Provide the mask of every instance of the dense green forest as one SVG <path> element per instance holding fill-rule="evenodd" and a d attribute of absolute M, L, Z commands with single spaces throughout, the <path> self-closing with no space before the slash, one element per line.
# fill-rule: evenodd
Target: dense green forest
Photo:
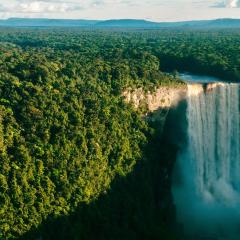
<path fill-rule="evenodd" d="M 238 81 L 240 74 L 240 33 L 236 31 L 223 31 L 201 32 L 172 30 L 152 31 L 144 31 L 104 30 L 92 31 L 73 29 L 2 29 L 0 31 L 0 239 L 35 239 L 41 235 L 44 239 L 136 239 L 147 239 L 176 239 L 171 230 L 174 226 L 174 207 L 171 200 L 169 172 L 173 164 L 177 146 L 171 144 L 159 134 L 154 126 L 143 120 L 141 111 L 125 103 L 121 94 L 124 89 L 142 87 L 146 89 L 153 89 L 159 85 L 175 86 L 182 83 L 176 75 L 176 71 L 190 71 L 201 74 L 208 74 Z"/>

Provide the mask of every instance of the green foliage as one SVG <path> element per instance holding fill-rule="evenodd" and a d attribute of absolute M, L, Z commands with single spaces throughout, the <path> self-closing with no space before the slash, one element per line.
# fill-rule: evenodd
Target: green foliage
<path fill-rule="evenodd" d="M 198 31 L 190 30 L 170 32 L 170 31 L 160 37 L 156 37 L 151 45 L 155 45 L 154 53 L 161 59 L 162 67 L 165 71 L 171 71 L 175 70 L 182 71 L 187 71 L 193 73 L 214 76 L 227 81 L 240 81 L 240 37 L 239 30 L 220 30 Z"/>
<path fill-rule="evenodd" d="M 120 32 L 56 29 L 44 30 L 0 29 L 0 35 L 0 239 L 16 238 L 37 227 L 51 216 L 52 219 L 73 213 L 77 208 L 97 201 L 100 196 L 109 190 L 112 183 L 117 176 L 126 177 L 132 172 L 138 162 L 145 161 L 146 168 L 151 154 L 145 155 L 144 149 L 148 143 L 152 130 L 142 118 L 141 114 L 125 103 L 121 95 L 124 89 L 141 87 L 150 90 L 160 85 L 174 86 L 182 84 L 175 71 L 173 76 L 160 70 L 192 70 L 196 72 L 227 76 L 231 79 L 239 79 L 239 32 L 211 33 L 177 32 L 164 31 Z M 147 175 L 146 185 L 150 182 L 152 169 Z M 132 181 L 129 192 L 134 191 L 134 181 Z M 154 198 L 150 193 L 148 203 Z M 156 236 L 162 235 L 160 229 Z M 141 198 L 136 192 L 136 198 Z M 138 228 L 143 225 L 138 223 Z M 141 178 L 146 179 L 144 174 Z"/>
<path fill-rule="evenodd" d="M 7 239 L 19 236 L 38 225 L 51 214 L 53 216 L 60 216 L 73 211 L 79 204 L 93 201 L 103 192 L 109 189 L 111 181 L 118 175 L 124 176 L 131 172 L 137 161 L 142 158 L 142 147 L 146 142 L 145 132 L 147 132 L 147 126 L 138 114 L 129 106 L 124 103 L 121 96 L 112 94 L 110 69 L 109 65 L 101 60 L 91 63 L 86 60 L 75 61 L 82 57 L 80 52 L 67 57 L 70 53 L 64 50 L 59 50 L 51 54 L 43 49 L 30 48 L 24 50 L 18 47 L 2 46 L 1 58 L 0 89 L 1 104 L 0 109 L 0 202 L 0 238 Z"/>

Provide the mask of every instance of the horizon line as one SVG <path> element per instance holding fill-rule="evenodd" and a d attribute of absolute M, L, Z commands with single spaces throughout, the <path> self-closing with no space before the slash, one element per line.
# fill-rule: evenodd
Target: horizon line
<path fill-rule="evenodd" d="M 0 21 L 5 21 L 13 19 L 21 19 L 32 20 L 36 19 L 43 20 L 64 20 L 77 21 L 81 20 L 82 21 L 106 21 L 117 20 L 115 21 L 124 20 L 139 20 L 155 23 L 172 23 L 183 22 L 202 21 L 221 20 L 240 20 L 240 18 L 218 18 L 200 19 L 182 20 L 169 20 L 163 21 L 165 20 L 159 21 L 149 19 L 139 18 L 114 18 L 100 19 L 82 18 L 57 18 L 39 17 L 9 17 L 7 18 L 0 18 Z"/>

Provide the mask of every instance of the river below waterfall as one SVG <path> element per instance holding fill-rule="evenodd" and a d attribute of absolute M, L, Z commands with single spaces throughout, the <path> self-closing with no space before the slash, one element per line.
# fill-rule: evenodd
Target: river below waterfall
<path fill-rule="evenodd" d="M 188 85 L 187 102 L 187 144 L 180 150 L 174 171 L 173 192 L 174 200 L 177 211 L 177 221 L 182 224 L 187 239 L 222 240 L 240 240 L 240 104 L 239 97 L 240 85 L 235 83 L 224 83 L 212 78 L 187 75 L 182 75 L 182 79 L 186 79 Z"/>

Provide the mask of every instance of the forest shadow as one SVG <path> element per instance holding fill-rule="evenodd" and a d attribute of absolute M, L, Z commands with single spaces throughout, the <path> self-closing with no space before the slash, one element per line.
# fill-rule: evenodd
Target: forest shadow
<path fill-rule="evenodd" d="M 152 240 L 172 240 L 177 239 L 181 231 L 180 227 L 176 224 L 176 212 L 172 197 L 171 188 L 171 175 L 179 146 L 184 140 L 182 130 L 184 132 L 186 103 L 184 100 L 177 106 L 172 108 L 169 112 L 161 134 L 160 132 L 161 126 L 159 122 L 150 118 L 149 123 L 155 130 L 155 133 L 149 137 L 149 143 L 144 150 L 144 158 L 137 164 L 132 173 L 125 177 L 117 177 L 111 185 L 111 189 L 107 193 L 103 194 L 96 200 L 88 204 L 82 204 L 70 215 L 58 217 L 49 216 L 41 225 L 22 236 L 19 240 L 53 240 L 57 239 L 78 240 L 129 240 L 141 239 Z M 152 114 L 158 114 L 157 112 Z"/>

